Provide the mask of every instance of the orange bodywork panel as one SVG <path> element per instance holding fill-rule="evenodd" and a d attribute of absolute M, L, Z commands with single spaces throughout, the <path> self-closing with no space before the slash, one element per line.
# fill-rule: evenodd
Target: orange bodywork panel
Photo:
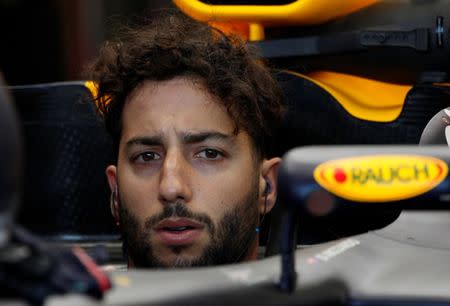
<path fill-rule="evenodd" d="M 369 79 L 347 74 L 327 71 L 315 71 L 305 75 L 294 72 L 289 72 L 309 80 L 325 90 L 335 98 L 344 109 L 356 118 L 377 122 L 388 122 L 396 120 L 399 116 L 402 110 L 406 96 L 412 87 L 412 85 L 395 84 Z"/>
<path fill-rule="evenodd" d="M 314 25 L 323 23 L 349 14 L 371 5 L 381 0 L 298 0 L 288 4 L 278 5 L 213 5 L 202 2 L 198 0 L 172 0 L 185 14 L 197 20 L 207 22 L 213 21 L 218 22 L 243 22 L 274 26 L 301 25 Z"/>

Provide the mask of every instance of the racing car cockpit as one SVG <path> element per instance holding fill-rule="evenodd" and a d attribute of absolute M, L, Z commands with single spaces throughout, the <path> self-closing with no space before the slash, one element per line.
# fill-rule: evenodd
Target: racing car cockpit
<path fill-rule="evenodd" d="M 322 1 L 314 0 L 256 1 L 237 0 L 229 1 L 173 0 L 182 11 L 195 19 L 210 22 L 223 31 L 237 33 L 259 47 L 283 89 L 288 111 L 282 126 L 275 134 L 276 154 L 284 157 L 279 173 L 278 201 L 275 209 L 265 221 L 264 258 L 254 262 L 181 270 L 109 269 L 123 264 L 118 233 L 112 221 L 107 203 L 109 195 L 104 174 L 105 167 L 112 159 L 111 141 L 103 131 L 93 99 L 96 93 L 90 82 L 69 82 L 8 87 L 16 107 L 25 142 L 23 203 L 15 219 L 27 229 L 13 229 L 8 249 L 0 242 L 0 285 L 3 291 L 0 303 L 7 305 L 20 305 L 29 302 L 48 305 L 227 305 L 231 304 L 298 305 L 450 305 L 450 241 L 446 235 L 450 230 L 450 185 L 449 112 L 444 109 L 450 105 L 449 71 L 450 33 L 448 25 L 450 3 L 446 1 L 384 1 L 372 0 Z M 12 266 L 5 258 L 13 258 L 8 250 L 20 251 L 30 244 L 40 260 L 51 258 L 52 265 L 24 287 L 27 271 L 34 262 Z M 104 268 L 101 272 L 83 253 L 66 250 L 79 245 Z M 58 281 L 68 285 L 58 289 Z"/>

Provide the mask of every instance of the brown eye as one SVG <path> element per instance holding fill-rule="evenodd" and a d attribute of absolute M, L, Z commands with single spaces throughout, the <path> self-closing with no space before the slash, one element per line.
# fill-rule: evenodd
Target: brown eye
<path fill-rule="evenodd" d="M 220 158 L 224 155 L 221 152 L 214 149 L 205 149 L 203 150 L 197 154 L 197 157 L 211 160 L 215 160 Z"/>
<path fill-rule="evenodd" d="M 141 162 L 148 162 L 160 159 L 161 158 L 160 155 L 154 152 L 146 152 L 139 154 L 136 159 L 136 161 Z"/>
<path fill-rule="evenodd" d="M 219 153 L 219 152 L 216 151 L 211 149 L 207 149 L 206 151 L 205 149 L 205 157 L 210 159 L 214 159 L 218 157 Z"/>

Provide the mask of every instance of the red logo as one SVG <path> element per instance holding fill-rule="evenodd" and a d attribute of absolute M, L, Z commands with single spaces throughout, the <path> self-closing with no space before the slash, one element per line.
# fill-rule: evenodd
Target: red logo
<path fill-rule="evenodd" d="M 342 168 L 336 168 L 334 171 L 334 179 L 339 183 L 344 183 L 346 181 L 347 177 L 347 176 L 345 172 Z"/>

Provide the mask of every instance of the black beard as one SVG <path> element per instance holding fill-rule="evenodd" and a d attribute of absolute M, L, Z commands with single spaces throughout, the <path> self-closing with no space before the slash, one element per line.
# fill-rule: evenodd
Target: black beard
<path fill-rule="evenodd" d="M 120 204 L 120 218 L 122 226 L 122 234 L 124 255 L 129 257 L 136 267 L 170 267 L 174 268 L 219 265 L 240 262 L 248 253 L 256 238 L 256 228 L 259 222 L 258 199 L 259 194 L 257 184 L 253 184 L 251 189 L 242 202 L 235 205 L 233 209 L 225 214 L 216 227 L 208 215 L 191 212 L 186 204 L 180 202 L 165 204 L 163 212 L 146 220 L 142 229 L 139 225 L 137 219 L 125 208 L 126 206 L 121 198 Z M 153 247 L 149 239 L 153 226 L 163 220 L 175 216 L 194 220 L 204 224 L 211 238 L 211 242 L 197 259 L 191 260 L 180 258 L 169 265 L 159 260 L 157 255 L 153 251 Z M 180 254 L 184 247 L 176 246 L 171 249 L 176 254 Z"/>

